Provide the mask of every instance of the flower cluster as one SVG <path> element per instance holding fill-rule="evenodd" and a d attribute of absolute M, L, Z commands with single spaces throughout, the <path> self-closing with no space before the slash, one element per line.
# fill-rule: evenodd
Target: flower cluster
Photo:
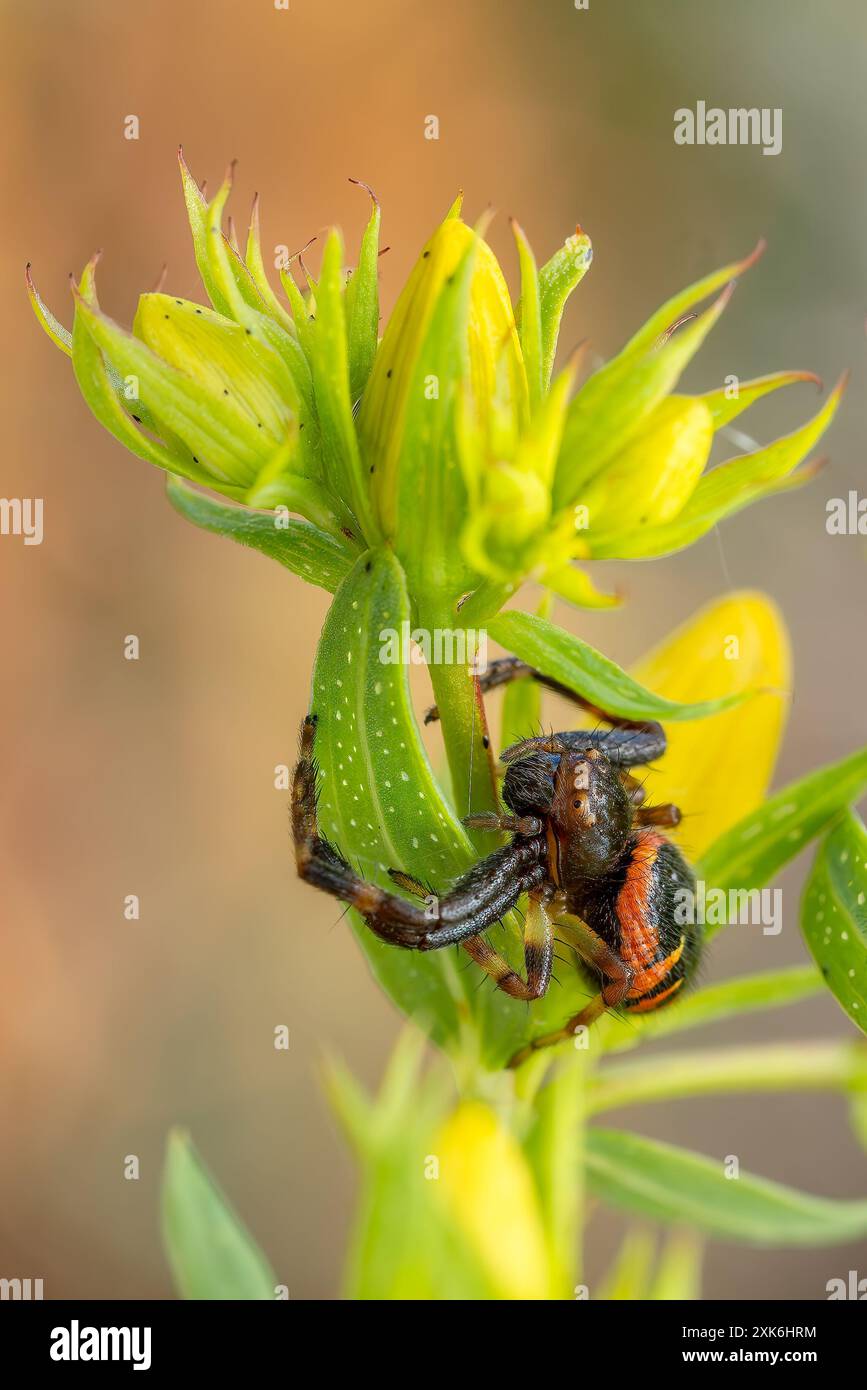
<path fill-rule="evenodd" d="M 675 391 L 681 373 L 725 308 L 735 282 L 761 252 L 715 271 L 663 305 L 618 355 L 582 380 L 581 352 L 553 373 L 563 309 L 592 262 L 591 240 L 579 227 L 540 269 L 520 227 L 514 223 L 521 289 L 515 305 L 483 230 L 461 220 L 459 199 L 425 244 L 380 341 L 378 275 L 380 209 L 375 197 L 354 270 L 346 270 L 341 235 L 334 229 L 326 239 L 317 280 L 297 255 L 279 267 L 285 303 L 266 277 L 255 203 L 244 251 L 223 224 L 232 171 L 209 203 L 180 156 L 183 185 L 197 263 L 211 308 L 159 292 L 142 294 L 131 333 L 106 316 L 97 299 L 94 257 L 73 289 L 76 313 L 71 334 L 46 309 L 27 274 L 31 299 L 46 332 L 70 355 L 82 394 L 95 415 L 129 450 L 173 475 L 172 501 L 194 521 L 244 534 L 244 508 L 306 518 L 305 544 L 348 564 L 365 549 L 387 543 L 399 557 L 415 600 L 434 592 L 453 606 L 474 594 L 469 611 L 487 617 L 529 576 L 580 606 L 612 603 L 575 562 L 603 558 L 646 558 L 678 551 L 745 504 L 808 481 L 816 465 L 800 466 L 836 411 L 842 382 L 815 417 L 787 437 L 707 470 L 714 434 L 759 397 L 794 382 L 817 379 L 807 372 L 783 372 L 689 397 Z M 311 560 L 284 556 L 303 576 L 334 587 Z M 228 499 L 203 521 L 200 488 Z"/>

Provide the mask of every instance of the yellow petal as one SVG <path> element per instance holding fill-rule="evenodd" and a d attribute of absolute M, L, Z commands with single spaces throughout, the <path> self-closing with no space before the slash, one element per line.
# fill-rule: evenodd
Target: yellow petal
<path fill-rule="evenodd" d="M 791 683 L 791 665 L 788 633 L 780 611 L 768 597 L 758 592 L 735 592 L 704 607 L 638 663 L 632 674 L 643 684 L 669 698 L 688 701 L 758 688 L 767 692 L 711 718 L 666 726 L 669 750 L 647 778 L 648 801 L 655 804 L 671 801 L 682 809 L 685 819 L 674 835 L 691 858 L 697 857 L 722 833 L 761 803 L 770 783 L 788 712 Z"/>
<path fill-rule="evenodd" d="M 494 1284 L 505 1299 L 545 1299 L 553 1296 L 538 1195 L 529 1166 L 517 1141 L 501 1123 L 494 1111 L 480 1102 L 464 1102 L 445 1122 L 434 1146 L 440 1160 L 439 1190 L 457 1223 L 461 1227 Z"/>
<path fill-rule="evenodd" d="M 668 522 L 677 516 L 695 489 L 710 454 L 714 431 L 713 417 L 707 405 L 699 399 L 673 395 L 660 402 L 639 434 L 618 453 L 576 500 L 587 508 L 591 552 L 595 535 Z"/>

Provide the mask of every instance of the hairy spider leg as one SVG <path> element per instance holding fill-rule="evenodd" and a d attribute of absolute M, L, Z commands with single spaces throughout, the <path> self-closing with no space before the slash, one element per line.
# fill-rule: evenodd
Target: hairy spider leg
<path fill-rule="evenodd" d="M 558 1044 L 574 1036 L 578 1028 L 589 1026 L 609 1009 L 616 1008 L 624 1002 L 632 987 L 635 976 L 635 970 L 577 917 L 552 907 L 552 917 L 555 925 L 562 930 L 565 938 L 585 963 L 605 977 L 603 988 L 559 1030 L 534 1039 L 511 1058 L 508 1064 L 510 1068 L 518 1067 L 537 1050 Z"/>
<path fill-rule="evenodd" d="M 335 846 L 320 834 L 317 815 L 317 784 L 314 754 L 316 715 L 307 715 L 302 726 L 299 759 L 294 773 L 292 796 L 292 823 L 298 876 L 358 909 L 372 931 L 384 941 L 405 948 L 427 951 L 462 942 L 486 930 L 516 905 L 521 894 L 541 884 L 546 878 L 544 837 L 519 841 L 500 848 L 470 868 L 444 896 L 429 898 L 424 908 L 359 876 Z M 396 881 L 407 887 L 407 878 L 396 871 Z M 424 886 L 413 880 L 414 889 Z"/>
<path fill-rule="evenodd" d="M 523 740 L 502 752 L 501 759 L 506 762 L 531 751 L 562 752 L 581 747 L 592 746 L 599 748 L 613 764 L 622 767 L 642 765 L 661 757 L 666 747 L 665 733 L 656 721 L 634 720 L 608 713 L 557 680 L 547 676 L 516 657 L 504 657 L 491 662 L 484 673 L 476 677 L 478 690 L 483 694 L 519 679 L 531 679 L 565 697 L 598 719 L 612 725 L 611 729 L 582 730 Z M 439 719 L 438 706 L 432 706 L 425 715 L 425 724 Z"/>
<path fill-rule="evenodd" d="M 523 925 L 523 940 L 526 980 L 513 970 L 504 956 L 495 950 L 483 935 L 461 942 L 462 948 L 492 979 L 497 987 L 511 997 L 524 1001 L 531 1001 L 543 997 L 550 985 L 553 957 L 553 936 L 550 919 L 546 910 L 550 888 L 532 889 L 528 896 L 528 908 Z M 416 878 L 402 871 L 390 869 L 392 879 L 417 897 L 427 900 L 430 895 L 428 888 Z M 492 829 L 501 828 L 487 823 L 480 828 Z M 541 822 L 532 822 L 541 829 Z M 508 817 L 494 818 L 508 821 Z"/>

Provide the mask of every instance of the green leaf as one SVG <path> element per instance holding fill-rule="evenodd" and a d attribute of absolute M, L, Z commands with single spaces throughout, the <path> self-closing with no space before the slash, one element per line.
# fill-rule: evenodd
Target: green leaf
<path fill-rule="evenodd" d="M 668 700 L 647 690 L 601 653 L 543 618 L 516 610 L 510 610 L 488 621 L 487 628 L 490 637 L 546 676 L 559 682 L 610 714 L 638 720 L 684 720 L 704 717 L 739 703 L 748 696 L 740 694 L 686 704 Z"/>
<path fill-rule="evenodd" d="M 195 1300 L 274 1300 L 277 1281 L 264 1256 L 217 1187 L 198 1156 L 188 1136 L 183 1131 L 175 1130 L 169 1135 L 162 1191 L 162 1222 L 164 1243 L 175 1283 L 182 1298 Z"/>
<path fill-rule="evenodd" d="M 697 875 L 713 888 L 749 891 L 763 886 L 842 810 L 859 799 L 867 786 L 867 748 L 829 765 L 786 787 L 720 837 L 697 864 Z M 709 937 L 718 928 L 708 924 L 706 933 Z"/>
<path fill-rule="evenodd" d="M 725 1020 L 762 1009 L 782 1007 L 820 993 L 823 988 L 822 977 L 814 966 L 796 966 L 735 979 L 702 988 L 669 1007 L 639 1018 L 623 1019 L 610 1014 L 604 1016 L 596 1026 L 605 1050 L 611 1053 L 631 1050 L 650 1038 L 662 1037 Z"/>
<path fill-rule="evenodd" d="M 323 630 L 314 669 L 311 710 L 318 715 L 316 754 L 321 776 L 320 828 L 367 878 L 395 891 L 386 869 L 393 866 L 419 879 L 439 895 L 479 857 L 433 776 L 411 708 L 406 664 L 381 660 L 409 628 L 410 610 L 404 574 L 391 552 L 372 552 L 358 561 L 337 592 Z M 481 1064 L 501 1068 L 533 1031 L 547 1031 L 572 1016 L 588 989 L 577 971 L 565 970 L 562 986 L 555 984 L 533 1010 L 497 991 L 461 953 L 446 949 L 425 953 L 391 946 L 377 939 L 361 919 L 351 914 L 358 938 L 379 983 L 406 1014 L 417 1019 L 437 1043 L 451 1052 L 476 1048 Z M 488 934 L 493 945 L 522 969 L 522 953 L 516 921 L 508 917 Z M 463 668 L 443 665 L 434 669 L 451 672 Z M 498 842 L 490 836 L 490 851 Z"/>
<path fill-rule="evenodd" d="M 589 1114 L 629 1105 L 716 1094 L 828 1089 L 845 1092 L 867 1087 L 867 1052 L 846 1042 L 816 1042 L 751 1045 L 666 1054 L 655 1052 L 652 1056 L 604 1067 L 592 1079 L 589 1096 Z"/>
<path fill-rule="evenodd" d="M 590 239 L 579 227 L 539 270 L 539 291 L 541 322 L 543 387 L 547 390 L 552 374 L 562 317 L 567 300 L 587 272 L 592 261 L 592 248 Z"/>
<path fill-rule="evenodd" d="M 309 523 L 275 513 L 251 511 L 204 493 L 170 476 L 166 487 L 169 501 L 179 513 L 201 529 L 229 537 L 276 560 L 301 578 L 333 593 L 351 568 L 354 556 L 348 545 L 342 544 L 331 535 Z"/>
<path fill-rule="evenodd" d="M 695 1153 L 624 1132 L 593 1129 L 587 1135 L 587 1167 L 589 1188 L 597 1197 L 661 1223 L 692 1226 L 720 1239 L 767 1247 L 843 1245 L 867 1234 L 867 1200 L 832 1200 L 808 1194 L 740 1171 L 738 1178 L 727 1178 L 722 1164 Z"/>
<path fill-rule="evenodd" d="M 802 899 L 801 924 L 805 938 L 830 990 L 849 1017 L 862 1032 L 867 1032 L 867 832 L 860 818 L 850 811 L 833 827 L 820 846 Z"/>

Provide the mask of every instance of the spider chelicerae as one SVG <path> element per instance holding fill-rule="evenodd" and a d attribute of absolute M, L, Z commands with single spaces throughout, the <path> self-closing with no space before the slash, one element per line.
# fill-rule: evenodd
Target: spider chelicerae
<path fill-rule="evenodd" d="M 629 770 L 658 760 L 667 746 L 661 725 L 612 717 L 513 656 L 493 662 L 478 680 L 480 695 L 516 679 L 534 679 L 564 695 L 613 727 L 575 730 L 524 739 L 502 752 L 504 812 L 469 815 L 463 823 L 478 830 L 509 834 L 511 840 L 478 862 L 438 897 L 410 873 L 391 868 L 390 877 L 411 899 L 363 879 L 318 829 L 315 757 L 316 713 L 305 717 L 293 783 L 292 824 L 299 877 L 357 909 L 376 936 L 397 947 L 426 951 L 459 944 L 508 996 L 525 1001 L 540 999 L 550 986 L 555 927 L 599 989 L 557 1032 L 536 1038 L 509 1061 L 515 1067 L 535 1050 L 567 1039 L 612 1008 L 634 1014 L 655 1010 L 678 995 L 695 970 L 701 946 L 700 930 L 677 905 L 694 900 L 695 876 L 680 851 L 662 831 L 680 823 L 680 811 L 672 804 L 646 806 L 644 786 Z M 525 974 L 515 971 L 484 934 L 527 894 L 523 934 Z M 435 707 L 424 722 L 439 718 Z"/>

